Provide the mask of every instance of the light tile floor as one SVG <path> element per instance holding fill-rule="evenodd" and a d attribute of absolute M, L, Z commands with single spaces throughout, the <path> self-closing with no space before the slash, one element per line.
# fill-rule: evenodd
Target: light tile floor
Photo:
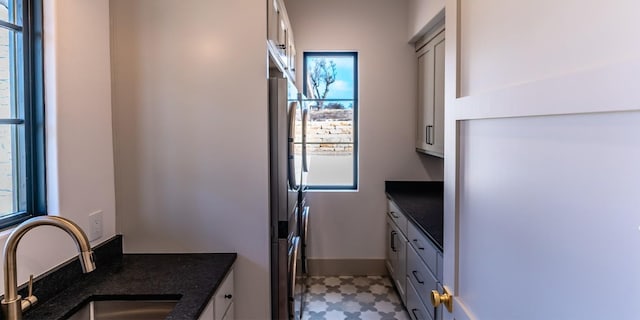
<path fill-rule="evenodd" d="M 307 277 L 307 292 L 305 298 L 305 307 L 302 320 L 406 320 L 410 319 L 389 279 L 381 276 L 341 276 L 337 277 Z"/>

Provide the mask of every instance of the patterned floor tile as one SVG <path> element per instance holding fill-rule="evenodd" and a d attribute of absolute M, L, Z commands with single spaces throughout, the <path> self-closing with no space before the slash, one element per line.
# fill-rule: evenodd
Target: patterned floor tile
<path fill-rule="evenodd" d="M 305 309 L 302 320 L 406 320 L 410 319 L 391 283 L 387 277 L 375 276 L 365 276 L 359 277 L 345 276 L 337 277 L 307 277 L 308 290 L 305 299 Z"/>

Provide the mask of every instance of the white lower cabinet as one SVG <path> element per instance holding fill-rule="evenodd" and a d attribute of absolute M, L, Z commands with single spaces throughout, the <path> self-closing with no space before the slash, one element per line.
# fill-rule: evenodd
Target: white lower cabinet
<path fill-rule="evenodd" d="M 387 216 L 387 233 L 386 237 L 387 241 L 386 256 L 386 262 L 387 268 L 397 289 L 402 301 L 406 303 L 406 264 L 407 240 L 401 229 L 395 224 L 392 216 Z"/>
<path fill-rule="evenodd" d="M 396 249 L 398 253 L 395 271 L 395 279 L 396 285 L 400 293 L 402 301 L 406 303 L 406 266 L 407 244 L 407 240 L 404 234 L 400 232 L 400 230 L 398 227 L 397 232 L 396 242 L 394 244 Z"/>
<path fill-rule="evenodd" d="M 216 292 L 199 318 L 199 320 L 234 320 L 234 282 L 233 269 L 231 269 Z"/>
<path fill-rule="evenodd" d="M 430 294 L 432 290 L 438 290 L 438 281 L 435 276 L 418 255 L 414 247 L 408 248 L 407 259 L 407 283 L 411 285 L 420 301 L 424 306 L 422 313 L 425 313 L 429 315 L 429 319 L 435 319 L 435 308 L 432 307 L 430 299 Z M 409 304 L 407 304 L 408 312 L 412 313 L 412 309 L 409 309 Z"/>
<path fill-rule="evenodd" d="M 412 320 L 442 320 L 442 307 L 434 308 L 431 303 L 430 296 L 432 290 L 442 291 L 441 281 L 442 277 L 442 252 L 402 213 L 393 202 L 389 200 L 388 208 L 393 208 L 395 215 L 391 215 L 391 209 L 387 215 L 387 247 L 386 262 L 389 273 L 401 298 L 405 305 Z M 398 226 L 396 222 L 404 222 L 404 230 Z"/>
<path fill-rule="evenodd" d="M 432 311 L 433 307 L 430 308 L 424 305 L 420 298 L 418 293 L 411 282 L 409 280 L 407 283 L 407 298 L 406 307 L 409 314 L 412 320 L 433 320 L 432 315 Z"/>

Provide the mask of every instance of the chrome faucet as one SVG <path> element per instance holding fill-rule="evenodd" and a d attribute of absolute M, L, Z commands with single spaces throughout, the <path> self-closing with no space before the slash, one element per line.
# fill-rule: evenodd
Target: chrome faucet
<path fill-rule="evenodd" d="M 38 226 L 45 225 L 58 227 L 68 233 L 75 240 L 79 253 L 79 259 L 81 263 L 83 272 L 87 273 L 96 269 L 90 244 L 84 232 L 80 227 L 70 220 L 56 216 L 38 216 L 25 221 L 15 228 L 8 238 L 4 247 L 3 259 L 4 263 L 4 298 L 1 302 L 4 319 L 9 320 L 21 320 L 23 312 L 37 302 L 37 298 L 32 293 L 32 277 L 29 282 L 29 296 L 23 299 L 17 293 L 17 280 L 16 251 L 19 242 L 28 231 Z"/>

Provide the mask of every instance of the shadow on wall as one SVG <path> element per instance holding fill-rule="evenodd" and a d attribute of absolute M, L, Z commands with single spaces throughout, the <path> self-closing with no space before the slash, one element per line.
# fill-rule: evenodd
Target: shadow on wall
<path fill-rule="evenodd" d="M 436 181 L 443 181 L 444 177 L 444 159 L 424 154 L 418 152 L 420 161 L 424 169 L 427 173 L 431 180 Z"/>

